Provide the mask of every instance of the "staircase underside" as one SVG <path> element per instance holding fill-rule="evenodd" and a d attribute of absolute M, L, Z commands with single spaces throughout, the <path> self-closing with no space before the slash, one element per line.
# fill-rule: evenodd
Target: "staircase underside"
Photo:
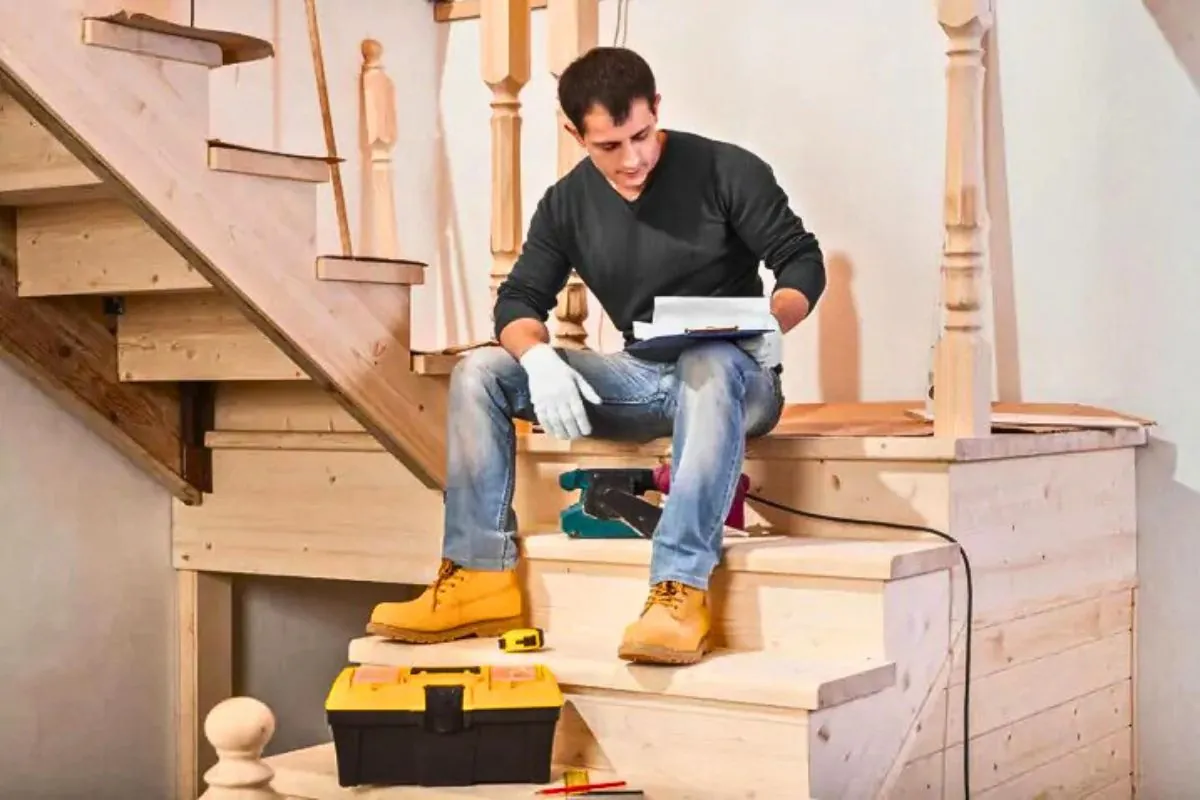
<path fill-rule="evenodd" d="M 82 187 L 90 197 L 97 183 L 131 209 L 311 379 L 330 393 L 425 486 L 441 487 L 444 473 L 444 382 L 425 379 L 411 371 L 406 315 L 401 343 L 393 309 L 362 285 L 319 280 L 314 269 L 318 254 L 311 233 L 315 202 L 310 185 L 224 172 L 209 165 L 207 66 L 82 44 L 85 0 L 65 0 L 48 4 L 0 3 L 0 84 L 97 179 Z"/>

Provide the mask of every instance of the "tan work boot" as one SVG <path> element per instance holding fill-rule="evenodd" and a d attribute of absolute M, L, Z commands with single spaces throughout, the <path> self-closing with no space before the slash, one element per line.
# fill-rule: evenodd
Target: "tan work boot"
<path fill-rule="evenodd" d="M 436 580 L 415 600 L 399 603 L 382 603 L 376 606 L 366 629 L 368 633 L 408 643 L 436 643 L 476 636 L 498 636 L 511 629 L 523 626 L 522 596 L 515 571 L 481 571 L 464 569 L 448 559 L 443 559 Z"/>
<path fill-rule="evenodd" d="M 706 592 L 675 581 L 665 581 L 653 587 L 639 619 L 627 627 L 618 654 L 620 658 L 628 661 L 667 664 L 691 664 L 699 661 L 709 649 L 709 635 L 711 624 Z"/>

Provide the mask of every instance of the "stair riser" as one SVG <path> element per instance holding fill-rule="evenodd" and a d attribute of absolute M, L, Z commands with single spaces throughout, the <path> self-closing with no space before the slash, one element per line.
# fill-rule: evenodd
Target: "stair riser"
<path fill-rule="evenodd" d="M 99 193 L 102 188 L 100 180 L 47 131 L 37 123 L 13 97 L 0 92 L 0 205 L 25 205 L 76 201 L 83 197 Z"/>
<path fill-rule="evenodd" d="M 711 588 L 716 646 L 745 650 L 762 650 L 804 657 L 841 658 L 885 657 L 885 613 L 897 582 L 815 578 L 717 570 Z M 646 567 L 535 561 L 527 563 L 525 584 L 534 623 L 547 629 L 555 643 L 615 649 L 626 626 L 638 617 L 648 594 Z"/>
<path fill-rule="evenodd" d="M 783 712 L 760 707 L 644 698 L 600 691 L 576 691 L 568 686 L 566 693 L 567 701 L 556 736 L 555 760 L 562 765 L 614 770 L 631 788 L 642 789 L 652 800 L 731 800 L 751 797 L 774 798 L 807 798 L 809 782 L 807 750 L 809 714 L 802 711 Z"/>
<path fill-rule="evenodd" d="M 26 297 L 72 295 L 119 295 L 190 290 L 211 290 L 211 284 L 186 263 L 184 259 L 124 204 L 115 200 L 101 200 L 71 205 L 48 205 L 20 209 L 17 219 L 19 295 Z"/>

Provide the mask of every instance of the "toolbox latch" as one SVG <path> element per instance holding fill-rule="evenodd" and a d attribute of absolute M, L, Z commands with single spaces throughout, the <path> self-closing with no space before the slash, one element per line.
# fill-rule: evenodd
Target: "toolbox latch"
<path fill-rule="evenodd" d="M 425 690 L 425 705 L 424 724 L 427 731 L 440 734 L 450 734 L 460 732 L 465 727 L 463 709 L 464 689 L 463 685 L 426 685 Z"/>

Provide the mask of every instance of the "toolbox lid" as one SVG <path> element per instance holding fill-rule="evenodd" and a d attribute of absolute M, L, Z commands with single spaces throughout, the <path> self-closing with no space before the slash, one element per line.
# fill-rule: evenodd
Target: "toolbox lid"
<path fill-rule="evenodd" d="M 544 665 L 528 664 L 508 666 L 407 667 L 366 665 L 345 667 L 334 682 L 326 700 L 326 711 L 388 711 L 421 712 L 426 710 L 427 697 L 437 697 L 436 687 L 461 687 L 454 695 L 461 698 L 462 712 L 519 710 L 541 708 L 562 708 L 564 697 L 553 673 Z"/>

